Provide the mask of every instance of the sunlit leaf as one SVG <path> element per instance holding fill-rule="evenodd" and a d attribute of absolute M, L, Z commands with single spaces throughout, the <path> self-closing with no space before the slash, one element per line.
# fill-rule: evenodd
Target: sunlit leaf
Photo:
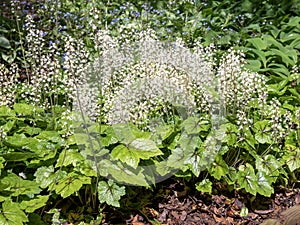
<path fill-rule="evenodd" d="M 52 165 L 48 167 L 39 167 L 35 173 L 34 176 L 36 177 L 36 181 L 42 188 L 46 188 L 54 184 L 54 183 L 67 176 L 67 172 L 60 170 L 59 170 L 56 172 L 54 172 L 54 169 Z"/>
<path fill-rule="evenodd" d="M 255 162 L 256 168 L 258 171 L 263 172 L 267 175 L 273 178 L 274 182 L 276 180 L 279 175 L 279 168 L 282 166 L 279 160 L 276 159 L 275 156 L 269 154 L 263 157 L 261 157 L 257 158 Z"/>
<path fill-rule="evenodd" d="M 49 187 L 49 190 L 53 190 L 58 194 L 59 194 L 64 198 L 65 198 L 73 194 L 81 189 L 81 187 L 85 184 L 91 184 L 91 178 L 89 177 L 84 176 L 80 174 L 74 173 L 76 172 L 72 172 L 70 173 L 69 173 L 63 178 L 59 180 L 53 185 Z"/>
<path fill-rule="evenodd" d="M 212 165 L 209 170 L 211 175 L 215 178 L 219 180 L 222 177 L 228 174 L 228 166 L 225 161 L 224 161 L 220 155 L 217 155 L 214 162 L 213 161 Z"/>
<path fill-rule="evenodd" d="M 187 133 L 187 134 L 191 135 L 192 134 L 197 134 L 201 131 L 207 131 L 209 129 L 210 125 L 208 121 L 202 121 L 198 118 L 194 117 L 189 117 L 182 124 Z"/>
<path fill-rule="evenodd" d="M 135 170 L 131 167 L 122 164 L 118 162 L 115 162 L 104 159 L 99 162 L 99 171 L 101 176 L 107 177 L 111 177 L 117 181 L 117 182 L 141 186 L 149 186 L 149 185 L 145 177 L 141 168 L 138 168 Z"/>
<path fill-rule="evenodd" d="M 10 200 L 6 200 L 6 201 L 2 203 L 2 209 L 0 215 L 0 224 L 3 225 L 22 225 L 26 222 L 28 222 L 28 219 L 26 215 L 20 208 L 18 203 L 15 203 Z"/>
<path fill-rule="evenodd" d="M 108 180 L 108 182 L 102 181 L 101 180 L 98 184 L 98 198 L 101 204 L 102 203 L 106 203 L 109 205 L 116 207 L 120 207 L 120 205 L 119 200 L 120 200 L 122 196 L 126 194 L 125 187 L 123 186 L 119 186 L 112 180 Z"/>
<path fill-rule="evenodd" d="M 256 49 L 260 50 L 264 50 L 268 47 L 268 43 L 261 38 L 257 37 L 259 38 L 254 38 L 248 39 L 248 43 L 249 41 Z"/>
<path fill-rule="evenodd" d="M 254 124 L 255 138 L 259 143 L 263 144 L 268 143 L 269 145 L 272 141 L 271 128 L 269 125 L 271 123 L 267 120 L 262 120 L 264 121 L 259 121 Z"/>
<path fill-rule="evenodd" d="M 121 144 L 117 146 L 112 150 L 111 155 L 114 159 L 118 159 L 122 161 L 124 163 L 126 163 L 134 168 L 136 168 L 138 165 L 141 159 L 150 159 L 150 158 L 155 156 L 162 155 L 163 154 L 153 141 L 149 139 L 138 138 L 138 139 L 133 140 L 130 144 L 126 146 L 122 144 Z"/>
<path fill-rule="evenodd" d="M 285 154 L 282 158 L 283 161 L 287 164 L 289 168 L 292 172 L 299 168 L 300 168 L 300 148 L 292 145 L 286 145 L 285 150 Z"/>
<path fill-rule="evenodd" d="M 257 182 L 257 178 L 254 171 L 253 167 L 250 164 L 246 163 L 248 164 L 239 166 L 238 176 L 237 177 L 240 188 L 244 188 L 247 192 L 253 195 L 255 195 L 257 192 L 258 185 Z"/>
<path fill-rule="evenodd" d="M 257 183 L 257 189 L 256 189 L 258 193 L 264 196 L 269 197 L 274 193 L 274 190 L 272 186 L 271 187 L 272 181 L 272 179 L 267 175 L 264 172 L 260 171 L 256 174 L 258 180 Z"/>
<path fill-rule="evenodd" d="M 212 183 L 209 179 L 205 179 L 200 182 L 196 183 L 196 185 L 195 185 L 197 190 L 202 192 L 211 194 L 212 190 Z"/>
<path fill-rule="evenodd" d="M 16 114 L 13 110 L 6 106 L 2 106 L 4 105 L 0 106 L 0 117 L 15 117 L 16 115 Z"/>
<path fill-rule="evenodd" d="M 35 198 L 27 201 L 22 201 L 20 204 L 20 208 L 26 212 L 29 213 L 31 213 L 40 208 L 46 205 L 47 202 L 49 198 L 49 196 L 40 195 Z"/>
<path fill-rule="evenodd" d="M 25 180 L 13 173 L 8 174 L 8 175 L 1 179 L 0 184 L 0 189 L 12 192 L 11 195 L 12 196 L 27 195 L 39 194 L 41 191 L 38 184 L 34 181 L 29 180 Z"/>

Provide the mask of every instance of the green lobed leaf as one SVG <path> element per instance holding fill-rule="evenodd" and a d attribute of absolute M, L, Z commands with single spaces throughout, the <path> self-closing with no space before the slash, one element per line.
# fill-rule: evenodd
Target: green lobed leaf
<path fill-rule="evenodd" d="M 69 140 L 69 145 L 72 140 L 73 141 L 78 145 L 85 145 L 85 146 L 90 148 L 99 149 L 100 147 L 98 140 L 96 139 L 92 136 L 88 134 L 84 133 L 75 133 L 72 137 L 72 138 L 73 139 Z"/>
<path fill-rule="evenodd" d="M 199 176 L 201 171 L 206 168 L 204 168 L 203 164 L 202 166 L 203 161 L 201 157 L 196 153 L 190 156 L 191 157 L 186 157 L 185 161 L 185 165 L 187 165 L 195 176 L 197 177 Z"/>
<path fill-rule="evenodd" d="M 205 179 L 200 182 L 196 183 L 196 190 L 206 193 L 207 193 L 211 194 L 212 190 L 212 183 L 209 179 Z"/>
<path fill-rule="evenodd" d="M 66 176 L 59 180 L 49 187 L 49 190 L 52 190 L 59 194 L 64 198 L 65 198 L 71 195 L 80 190 L 83 185 L 86 184 L 91 184 L 91 178 L 89 177 L 84 176 L 84 175 L 73 172 L 69 173 Z"/>
<path fill-rule="evenodd" d="M 185 133 L 186 132 L 182 133 L 179 140 L 178 139 L 178 144 L 183 151 L 184 151 L 185 155 L 188 155 L 194 153 L 195 149 L 202 145 L 202 141 L 199 136 L 200 135 L 194 136 L 196 135 L 187 135 L 189 134 Z"/>
<path fill-rule="evenodd" d="M 6 201 L 2 203 L 2 211 L 0 214 L 0 224 L 3 225 L 23 225 L 23 223 L 28 222 L 28 219 L 26 215 L 20 208 L 18 203 L 15 203 L 10 200 L 6 200 Z"/>
<path fill-rule="evenodd" d="M 167 139 L 174 131 L 174 129 L 172 125 L 162 125 L 164 126 L 160 126 L 156 127 L 156 132 L 155 130 L 156 136 L 157 134 L 160 138 L 162 142 L 163 141 Z"/>
<path fill-rule="evenodd" d="M 34 113 L 37 112 L 41 112 L 45 111 L 41 108 L 31 105 L 30 105 L 23 103 L 15 103 L 13 107 L 15 112 L 18 114 L 28 116 L 36 114 Z"/>
<path fill-rule="evenodd" d="M 187 133 L 188 134 L 197 134 L 202 131 L 207 131 L 209 129 L 209 125 L 210 126 L 208 121 L 200 121 L 200 119 L 196 117 L 190 117 L 185 120 L 184 120 L 182 125 Z"/>
<path fill-rule="evenodd" d="M 283 162 L 285 162 L 288 166 L 290 170 L 292 172 L 300 168 L 300 148 L 292 145 L 287 144 L 285 147 L 285 153 L 283 157 L 282 158 Z"/>
<path fill-rule="evenodd" d="M 275 156 L 268 154 L 269 155 L 265 155 L 262 159 L 262 157 L 257 158 L 255 162 L 256 169 L 261 172 L 263 172 L 267 175 L 269 176 L 275 181 L 279 175 L 279 167 L 280 169 L 282 165 L 281 164 L 275 157 Z"/>
<path fill-rule="evenodd" d="M 116 124 L 112 125 L 112 126 L 115 133 L 115 137 L 117 138 L 119 142 L 126 144 L 128 144 L 130 143 L 136 138 L 132 131 L 131 126 L 130 128 L 129 124 Z"/>
<path fill-rule="evenodd" d="M 28 213 L 32 213 L 38 209 L 46 205 L 47 202 L 49 198 L 49 196 L 40 195 L 35 198 L 27 201 L 22 201 L 20 204 L 20 208 L 26 212 Z"/>
<path fill-rule="evenodd" d="M 243 165 L 239 166 L 239 170 L 237 176 L 238 183 L 240 187 L 240 188 L 244 188 L 247 192 L 253 195 L 256 195 L 258 186 L 257 182 L 258 180 L 256 176 L 253 168 L 251 164 L 246 163 L 246 165 Z"/>
<path fill-rule="evenodd" d="M 126 194 L 125 187 L 123 186 L 119 186 L 112 180 L 108 180 L 108 182 L 102 181 L 101 180 L 98 184 L 98 198 L 101 204 L 102 203 L 106 203 L 109 205 L 116 207 L 120 207 L 120 205 L 119 200 L 120 200 L 122 196 Z"/>
<path fill-rule="evenodd" d="M 16 114 L 13 110 L 6 106 L 0 106 L 0 117 L 16 117 Z"/>
<path fill-rule="evenodd" d="M 79 150 L 73 149 L 64 149 L 59 155 L 59 157 L 55 166 L 55 168 L 61 167 L 63 166 L 67 166 L 72 164 L 74 166 L 79 162 L 83 161 L 85 160 L 83 156 L 77 151 Z"/>
<path fill-rule="evenodd" d="M 121 144 L 117 146 L 112 150 L 111 155 L 113 159 L 118 159 L 125 163 L 126 163 L 136 169 L 140 161 L 140 159 L 150 159 L 150 158 L 155 156 L 162 155 L 163 154 L 153 141 L 148 139 L 139 138 L 134 140 L 127 146 Z"/>
<path fill-rule="evenodd" d="M 273 181 L 270 177 L 263 172 L 261 171 L 259 171 L 256 176 L 257 176 L 257 189 L 256 189 L 258 193 L 264 196 L 269 197 L 274 193 L 274 190 L 272 186 L 271 185 Z"/>
<path fill-rule="evenodd" d="M 215 159 L 215 162 L 212 163 L 212 165 L 209 170 L 211 175 L 215 178 L 219 180 L 222 177 L 227 175 L 229 170 L 228 167 L 228 166 L 224 160 L 223 160 L 221 155 L 217 155 Z"/>
<path fill-rule="evenodd" d="M 171 168 L 175 168 L 179 169 L 184 163 L 186 159 L 186 157 L 185 153 L 186 153 L 182 148 L 178 147 L 173 150 L 172 151 L 171 156 L 170 154 L 167 160 L 167 166 Z"/>
<path fill-rule="evenodd" d="M 133 170 L 131 166 L 130 169 L 127 165 L 123 165 L 119 162 L 114 162 L 106 159 L 99 161 L 99 165 L 100 171 L 99 170 L 100 175 L 105 177 L 110 176 L 118 182 L 123 183 L 134 185 L 143 186 L 149 186 L 149 185 L 145 177 L 141 168 L 137 168 L 136 170 Z"/>
<path fill-rule="evenodd" d="M 29 195 L 39 194 L 41 191 L 38 184 L 34 181 L 29 180 L 25 180 L 13 173 L 8 174 L 8 175 L 1 179 L 0 184 L 0 189 L 3 190 L 11 192 L 10 196 Z"/>
<path fill-rule="evenodd" d="M 43 131 L 39 133 L 40 134 L 35 137 L 38 139 L 50 141 L 54 143 L 58 143 L 63 144 L 64 141 L 60 135 L 57 131 Z"/>
<path fill-rule="evenodd" d="M 35 178 L 36 176 L 36 181 L 39 185 L 42 188 L 46 188 L 50 186 L 56 182 L 62 179 L 67 176 L 67 172 L 60 170 L 54 172 L 54 168 L 52 165 L 48 167 L 42 166 L 44 167 L 39 167 L 35 173 L 34 174 Z"/>
<path fill-rule="evenodd" d="M 264 144 L 266 143 L 271 144 L 272 142 L 271 127 L 269 126 L 270 122 L 271 121 L 265 120 L 261 121 L 259 121 L 254 124 L 255 138 L 259 143 Z"/>

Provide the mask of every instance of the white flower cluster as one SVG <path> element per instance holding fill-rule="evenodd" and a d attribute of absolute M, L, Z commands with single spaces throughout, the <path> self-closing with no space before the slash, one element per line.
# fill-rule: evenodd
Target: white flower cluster
<path fill-rule="evenodd" d="M 5 105 L 5 106 L 9 106 L 14 102 L 15 98 L 15 89 L 14 85 L 17 80 L 16 76 L 18 72 L 18 69 L 16 65 L 14 64 L 11 65 L 11 70 L 9 71 L 4 65 L 0 64 L 0 106 Z"/>
<path fill-rule="evenodd" d="M 133 122 L 141 125 L 148 124 L 150 119 L 160 117 L 164 115 L 174 116 L 172 110 L 175 105 L 185 106 L 189 112 L 191 108 L 195 109 L 196 105 L 191 93 L 188 92 L 188 87 L 187 85 L 189 82 L 187 74 L 181 71 L 175 69 L 164 64 L 153 63 L 149 64 L 141 63 L 133 66 L 124 71 L 125 76 L 120 86 L 108 93 L 103 110 L 106 112 L 106 116 L 108 123 L 112 123 Z"/>
<path fill-rule="evenodd" d="M 23 60 L 26 67 L 21 71 L 17 64 L 13 64 L 6 68 L 0 64 L 0 105 L 11 105 L 16 101 L 22 100 L 30 104 L 46 108 L 47 109 L 58 103 L 68 106 L 72 103 L 76 86 L 80 81 L 81 72 L 85 70 L 89 56 L 82 41 L 77 40 L 68 35 L 63 36 L 63 38 L 55 40 L 47 40 L 43 31 L 39 30 L 36 26 L 31 15 L 27 15 L 25 27 L 28 33 L 22 43 L 27 47 L 23 49 Z M 26 78 L 21 79 L 22 76 Z"/>
<path fill-rule="evenodd" d="M 221 96 L 222 101 L 228 113 L 236 113 L 238 109 L 246 112 L 249 108 L 253 107 L 263 109 L 266 104 L 267 96 L 266 82 L 264 76 L 247 70 L 242 66 L 246 63 L 244 59 L 244 53 L 230 49 L 227 55 L 223 56 L 221 63 L 218 69 L 218 86 L 219 92 Z"/>
<path fill-rule="evenodd" d="M 123 36 L 118 40 L 105 31 L 99 32 L 97 36 L 98 49 L 100 50 L 100 57 L 93 62 L 87 71 L 85 79 L 87 83 L 82 85 L 77 93 L 81 93 L 78 97 L 82 102 L 89 103 L 90 107 L 86 107 L 88 115 L 96 115 L 95 111 L 110 124 L 125 122 L 133 122 L 142 126 L 149 124 L 151 119 L 164 116 L 171 117 L 178 113 L 178 106 L 184 106 L 186 113 L 197 112 L 209 112 L 211 107 L 212 97 L 207 88 L 214 89 L 215 79 L 213 55 L 214 51 L 213 47 L 203 49 L 200 44 L 192 50 L 184 46 L 184 43 L 179 39 L 173 43 L 163 43 L 157 40 L 152 30 L 139 33 L 137 37 L 130 37 L 133 42 L 125 41 Z M 90 102 L 95 101 L 98 97 L 98 109 L 91 110 L 96 105 Z M 99 97 L 94 89 L 98 88 Z"/>
<path fill-rule="evenodd" d="M 277 98 L 273 98 L 270 102 L 269 110 L 267 112 L 271 120 L 270 119 L 270 123 L 272 130 L 272 136 L 276 142 L 277 140 L 283 138 L 288 134 L 289 130 L 292 125 L 292 115 L 290 111 L 287 111 L 283 113 L 281 109 L 280 108 L 281 104 Z"/>

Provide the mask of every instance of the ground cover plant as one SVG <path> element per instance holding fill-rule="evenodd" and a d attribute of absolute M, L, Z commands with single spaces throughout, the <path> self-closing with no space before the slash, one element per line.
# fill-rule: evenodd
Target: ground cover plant
<path fill-rule="evenodd" d="M 251 224 L 259 224 L 263 218 L 250 219 L 255 202 L 260 197 L 269 198 L 273 196 L 280 185 L 298 188 L 300 161 L 300 77 L 299 73 L 300 23 L 297 1 L 276 1 L 262 5 L 257 1 L 121 1 L 13 1 L 2 2 L 0 29 L 0 210 L 0 223 L 8 225 L 37 224 L 113 224 L 117 221 L 122 224 L 130 220 L 132 224 L 183 224 L 188 215 L 171 213 L 175 221 L 167 220 L 168 210 L 159 211 L 153 202 L 169 195 L 171 204 L 187 205 L 191 203 L 180 203 L 177 198 L 188 193 L 210 196 L 220 193 L 248 196 L 249 200 L 243 203 L 236 201 L 228 202 L 221 198 L 215 200 L 236 210 L 229 218 L 236 217 Z M 173 197 L 165 190 L 165 185 L 175 189 Z M 224 223 L 220 217 L 214 217 L 215 222 Z M 200 225 L 206 221 L 194 219 Z M 137 217 L 130 218 L 130 213 L 136 213 Z M 137 216 L 142 214 L 143 222 Z"/>

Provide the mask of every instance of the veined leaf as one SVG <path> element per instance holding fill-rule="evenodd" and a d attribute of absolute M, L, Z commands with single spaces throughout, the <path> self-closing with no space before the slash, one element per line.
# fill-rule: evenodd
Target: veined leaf
<path fill-rule="evenodd" d="M 101 180 L 98 184 L 98 198 L 101 204 L 102 203 L 106 203 L 109 205 L 116 207 L 120 207 L 119 200 L 120 200 L 122 196 L 126 194 L 125 187 L 123 186 L 119 186 L 112 180 L 108 180 L 108 182 L 102 181 Z"/>
<path fill-rule="evenodd" d="M 199 154 L 194 154 L 189 157 L 186 157 L 185 161 L 185 165 L 187 165 L 195 176 L 197 177 L 199 176 L 201 171 L 206 167 L 202 165 L 203 161 Z M 205 161 L 204 164 L 206 163 Z"/>
<path fill-rule="evenodd" d="M 22 201 L 20 204 L 20 208 L 26 212 L 28 213 L 32 213 L 36 210 L 46 205 L 47 202 L 49 198 L 49 196 L 46 196 L 40 195 L 35 198 L 28 201 Z"/>
<path fill-rule="evenodd" d="M 267 155 L 262 158 L 261 157 L 257 158 L 255 162 L 256 168 L 258 171 L 263 172 L 270 177 L 270 180 L 271 178 L 273 183 L 277 178 L 279 175 L 279 167 L 280 169 L 282 165 L 281 164 L 273 155 Z"/>
<path fill-rule="evenodd" d="M 194 153 L 194 152 L 202 143 L 201 139 L 200 139 L 199 135 L 188 135 L 189 134 L 185 133 L 186 132 L 182 133 L 178 142 L 179 145 L 182 150 L 184 151 L 185 155 L 188 155 Z"/>
<path fill-rule="evenodd" d="M 212 183 L 209 179 L 205 179 L 200 182 L 196 183 L 196 188 L 197 190 L 202 192 L 211 194 L 212 190 Z"/>
<path fill-rule="evenodd" d="M 239 166 L 238 177 L 237 177 L 240 188 L 244 188 L 247 192 L 253 195 L 256 195 L 258 186 L 257 182 L 258 182 L 253 168 L 252 165 L 248 164 Z"/>
<path fill-rule="evenodd" d="M 185 153 L 183 149 L 178 147 L 173 150 L 172 149 L 172 154 L 168 157 L 167 164 L 167 166 L 173 168 L 177 168 L 179 169 L 184 163 L 186 159 L 186 157 Z"/>
<path fill-rule="evenodd" d="M 210 174 L 215 178 L 219 180 L 222 177 L 228 174 L 229 168 L 228 170 L 228 166 L 224 160 L 223 160 L 221 155 L 217 155 L 215 159 L 215 162 L 212 163 L 212 165 L 209 170 L 210 170 Z"/>
<path fill-rule="evenodd" d="M 200 121 L 200 118 L 192 117 L 190 117 L 183 121 L 183 124 L 182 124 L 187 133 L 187 134 L 191 135 L 192 134 L 197 134 L 202 131 L 207 131 L 209 129 L 210 125 L 208 121 Z"/>
<path fill-rule="evenodd" d="M 2 211 L 0 214 L 0 224 L 3 225 L 23 225 L 23 223 L 28 222 L 28 219 L 26 215 L 20 208 L 18 203 L 15 203 L 10 200 L 6 200 L 2 205 Z"/>
<path fill-rule="evenodd" d="M 121 160 L 121 162 L 126 163 L 136 169 L 140 161 L 140 159 L 144 159 L 145 160 L 155 156 L 161 155 L 163 154 L 153 141 L 149 139 L 148 139 L 139 138 L 134 140 L 127 146 L 121 144 L 117 146 L 112 150 L 111 154 L 112 158 Z"/>
<path fill-rule="evenodd" d="M 129 124 L 116 124 L 112 125 L 115 135 L 119 142 L 126 144 L 128 144 L 130 143 L 136 138 L 132 131 L 131 126 L 130 128 Z"/>
<path fill-rule="evenodd" d="M 269 121 L 267 120 L 262 120 L 264 121 L 259 121 L 254 124 L 255 138 L 259 143 L 264 144 L 266 143 L 271 144 L 272 141 L 271 128 L 269 125 Z"/>
<path fill-rule="evenodd" d="M 53 185 L 49 187 L 49 190 L 53 190 L 58 194 L 59 194 L 64 198 L 65 198 L 73 194 L 77 191 L 81 189 L 81 187 L 85 184 L 91 184 L 91 178 L 89 177 L 83 176 L 82 174 L 78 174 L 74 172 L 70 172 L 72 173 L 68 173 L 65 177 L 61 179 Z"/>
<path fill-rule="evenodd" d="M 65 171 L 59 170 L 56 172 L 54 172 L 54 169 L 52 165 L 48 167 L 39 167 L 35 173 L 34 176 L 36 177 L 36 181 L 40 186 L 42 188 L 46 188 L 50 186 L 67 176 L 67 172 Z"/>
<path fill-rule="evenodd" d="M 136 170 L 133 170 L 131 166 L 130 169 L 127 165 L 123 165 L 119 162 L 113 162 L 109 160 L 105 159 L 99 162 L 100 174 L 100 175 L 105 177 L 110 176 L 118 182 L 123 183 L 134 185 L 143 186 L 149 186 L 148 182 L 147 182 L 145 177 L 141 168 L 137 168 Z"/>
<path fill-rule="evenodd" d="M 264 196 L 269 197 L 274 193 L 274 190 L 272 186 L 271 187 L 272 181 L 272 179 L 267 175 L 264 172 L 260 171 L 259 171 L 256 176 L 257 176 L 257 189 L 256 189 L 258 193 Z"/>
<path fill-rule="evenodd" d="M 50 141 L 54 143 L 58 143 L 63 144 L 64 141 L 60 135 L 57 131 L 43 131 L 41 132 L 40 132 L 38 136 L 35 137 L 38 139 L 40 139 Z"/>
<path fill-rule="evenodd" d="M 88 134 L 84 133 L 75 133 L 72 137 L 72 138 L 69 142 L 70 144 L 73 140 L 77 145 L 83 145 L 87 147 L 96 149 L 100 149 L 100 145 L 98 141 L 92 136 Z"/>
<path fill-rule="evenodd" d="M 10 118 L 16 117 L 16 113 L 8 107 L 6 106 L 0 106 L 0 117 L 12 117 Z"/>
<path fill-rule="evenodd" d="M 292 172 L 300 168 L 300 148 L 292 145 L 287 144 L 285 147 L 285 154 L 282 158 L 283 162 L 285 162 L 288 166 L 289 168 Z"/>
<path fill-rule="evenodd" d="M 5 177 L 1 179 L 0 186 L 1 187 L 0 189 L 11 192 L 11 196 L 28 195 L 40 194 L 41 190 L 38 185 L 35 181 L 25 180 L 13 173 L 10 173 Z"/>
<path fill-rule="evenodd" d="M 69 150 L 64 149 L 59 155 L 59 157 L 55 166 L 55 168 L 57 168 L 63 166 L 67 166 L 71 164 L 74 166 L 79 162 L 82 161 L 84 161 L 84 158 L 77 150 L 73 149 L 67 149 Z"/>

